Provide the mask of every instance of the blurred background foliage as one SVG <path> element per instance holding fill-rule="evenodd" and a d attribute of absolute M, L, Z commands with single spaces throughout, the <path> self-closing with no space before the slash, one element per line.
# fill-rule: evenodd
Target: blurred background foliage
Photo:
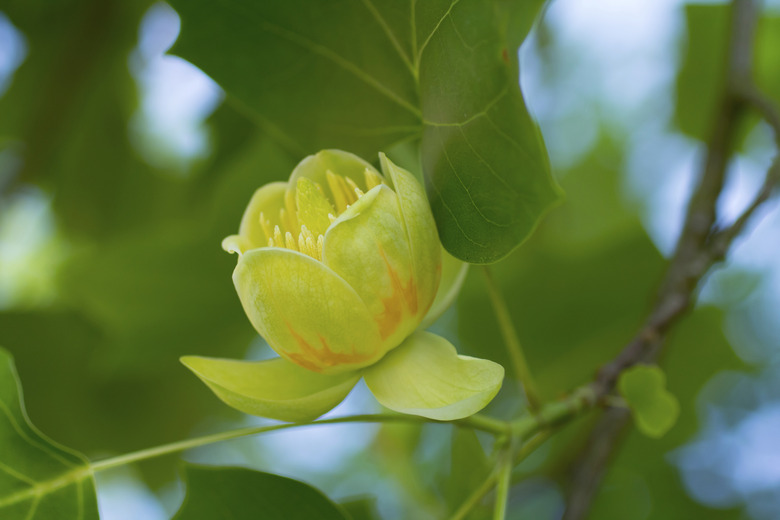
<path fill-rule="evenodd" d="M 234 231 L 252 190 L 268 181 L 285 179 L 304 152 L 261 124 L 194 65 L 166 53 L 178 35 L 180 20 L 170 5 L 145 1 L 64 0 L 52 3 L 6 0 L 0 4 L 0 344 L 14 353 L 32 421 L 50 436 L 94 459 L 262 420 L 242 417 L 225 407 L 177 361 L 184 354 L 260 358 L 270 355 L 244 316 L 229 277 L 236 260 L 220 250 L 220 239 Z M 553 0 L 518 54 L 524 95 L 545 136 L 554 174 L 567 195 L 524 245 L 493 267 L 545 398 L 553 399 L 587 380 L 634 334 L 649 306 L 677 234 L 691 180 L 698 169 L 723 74 L 728 6 L 718 3 Z M 772 208 L 738 245 L 728 264 L 706 279 L 698 306 L 673 333 L 662 364 L 683 410 L 677 425 L 660 441 L 629 432 L 610 469 L 591 516 L 595 519 L 780 518 L 780 386 L 777 382 L 780 296 L 780 212 Z M 302 429 L 200 449 L 185 456 L 191 462 L 243 465 L 310 481 L 349 509 L 355 518 L 436 518 L 452 512 L 489 471 L 487 439 L 446 426 L 344 425 Z M 596 416 L 574 421 L 517 470 L 509 518 L 560 519 L 572 465 Z M 102 518 L 168 518 L 183 495 L 177 458 L 171 456 L 100 477 L 98 489 Z M 458 302 L 435 326 L 464 352 L 509 365 L 479 270 L 472 269 Z M 719 204 L 724 221 L 734 217 L 756 189 L 773 152 L 766 127 L 754 121 L 745 125 L 743 143 L 731 166 L 728 190 Z M 760 86 L 780 103 L 780 5 L 769 1 L 760 25 L 755 73 Z M 527 13 L 509 18 L 508 40 L 519 45 L 540 2 L 497 3 Z M 511 375 L 487 413 L 504 416 L 518 411 L 519 395 Z M 377 410 L 374 402 L 360 386 L 333 414 Z"/>

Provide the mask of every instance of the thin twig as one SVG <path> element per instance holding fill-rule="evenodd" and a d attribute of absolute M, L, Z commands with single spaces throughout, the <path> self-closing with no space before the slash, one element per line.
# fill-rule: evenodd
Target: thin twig
<path fill-rule="evenodd" d="M 509 423 L 477 415 L 450 422 L 443 422 L 412 415 L 400 414 L 364 414 L 323 419 L 314 421 L 297 423 L 287 423 L 241 428 L 189 439 L 138 451 L 90 463 L 91 470 L 95 472 L 187 450 L 223 441 L 280 430 L 309 426 L 355 423 L 383 423 L 402 422 L 422 424 L 452 424 L 458 427 L 482 431 L 496 435 L 506 435 L 510 427 Z"/>
<path fill-rule="evenodd" d="M 494 280 L 489 266 L 483 266 L 487 289 L 500 329 L 503 338 L 512 363 L 514 372 L 518 378 L 531 410 L 535 411 L 539 410 L 541 402 L 534 379 L 530 370 L 522 347 L 504 299 Z"/>

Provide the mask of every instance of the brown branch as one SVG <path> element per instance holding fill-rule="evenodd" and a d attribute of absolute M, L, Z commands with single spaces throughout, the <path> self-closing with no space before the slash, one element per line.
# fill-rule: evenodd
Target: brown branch
<path fill-rule="evenodd" d="M 631 418 L 630 413 L 627 409 L 614 408 L 606 411 L 604 415 L 595 426 L 591 433 L 587 449 L 575 464 L 571 473 L 572 484 L 567 499 L 567 506 L 562 520 L 570 520 L 583 517 L 587 512 L 614 455 L 614 446 L 620 442 L 626 433 Z"/>
<path fill-rule="evenodd" d="M 748 208 L 730 227 L 715 231 L 717 200 L 722 191 L 728 161 L 731 154 L 738 122 L 748 106 L 756 109 L 774 130 L 776 143 L 780 149 L 780 117 L 770 102 L 755 89 L 751 78 L 754 35 L 760 8 L 755 0 L 734 0 L 733 5 L 727 78 L 716 120 L 707 145 L 707 153 L 698 184 L 692 195 L 681 234 L 653 309 L 640 331 L 614 360 L 602 367 L 591 387 L 597 400 L 604 397 L 612 391 L 622 371 L 637 363 L 654 360 L 662 349 L 665 332 L 694 304 L 694 292 L 704 275 L 718 262 L 724 258 L 734 240 L 743 230 L 748 221 L 776 188 L 780 174 L 780 161 L 776 158 L 769 170 L 764 185 Z M 603 416 L 592 432 L 585 450 L 574 470 L 564 520 L 579 520 L 585 518 L 598 491 L 600 483 L 628 421 L 628 413 L 611 410 Z"/>

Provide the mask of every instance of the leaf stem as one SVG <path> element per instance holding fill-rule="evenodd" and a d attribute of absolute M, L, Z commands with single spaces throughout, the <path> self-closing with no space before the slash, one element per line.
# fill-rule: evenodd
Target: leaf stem
<path fill-rule="evenodd" d="M 505 300 L 495 282 L 489 266 L 483 266 L 483 271 L 489 296 L 491 300 L 507 350 L 510 356 L 515 374 L 519 379 L 530 409 L 535 412 L 539 410 L 541 402 L 534 379 L 531 373 L 522 347 L 511 319 Z"/>
<path fill-rule="evenodd" d="M 298 423 L 288 423 L 241 428 L 180 441 L 137 451 L 91 463 L 90 468 L 95 472 L 133 463 L 219 442 L 247 436 L 300 427 L 334 424 L 357 423 L 381 423 L 396 422 L 450 424 L 449 422 L 437 421 L 417 416 L 397 414 L 362 414 Z M 496 435 L 505 435 L 510 429 L 509 423 L 488 417 L 475 415 L 467 418 L 450 422 L 455 426 L 482 431 Z"/>
<path fill-rule="evenodd" d="M 498 472 L 492 471 L 485 481 L 466 499 L 452 516 L 449 520 L 463 520 L 492 488 L 496 483 Z"/>
<path fill-rule="evenodd" d="M 507 449 L 501 462 L 498 469 L 497 480 L 497 484 L 493 520 L 505 520 L 506 514 L 509 496 L 509 492 L 511 485 L 511 475 L 513 467 L 511 449 Z"/>
<path fill-rule="evenodd" d="M 511 423 L 498 419 L 478 414 L 476 414 L 464 419 L 452 421 L 455 425 L 461 426 L 494 434 L 495 435 L 505 435 L 511 433 Z"/>
<path fill-rule="evenodd" d="M 575 417 L 581 413 L 594 407 L 597 403 L 597 395 L 592 385 L 585 385 L 574 390 L 569 396 L 564 399 L 545 404 L 536 414 L 528 414 L 515 420 L 511 424 L 513 435 L 522 441 L 526 440 L 543 431 L 554 427 Z"/>
<path fill-rule="evenodd" d="M 472 492 L 453 515 L 450 520 L 463 520 L 491 490 L 496 484 L 501 474 L 499 468 L 492 472 L 482 484 Z M 550 438 L 554 431 L 553 429 L 547 429 L 540 432 L 530 438 L 527 442 L 523 443 L 518 451 L 512 457 L 510 453 L 510 462 L 508 463 L 510 474 L 513 467 L 518 465 Z"/>

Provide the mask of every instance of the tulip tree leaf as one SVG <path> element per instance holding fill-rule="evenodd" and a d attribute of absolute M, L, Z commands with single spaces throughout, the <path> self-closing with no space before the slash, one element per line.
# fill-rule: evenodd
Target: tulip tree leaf
<path fill-rule="evenodd" d="M 55 443 L 43 435 L 30 423 L 23 406 L 21 389 L 12 358 L 6 350 L 0 348 L 0 447 L 0 518 L 7 520 L 45 520 L 53 518 L 71 518 L 75 520 L 85 520 L 98 519 L 97 503 L 91 468 L 84 457 Z"/>
<path fill-rule="evenodd" d="M 633 414 L 638 429 L 647 436 L 657 438 L 661 437 L 673 427 L 679 415 L 680 407 L 676 397 L 665 388 L 666 378 L 662 370 L 656 366 L 637 365 L 622 373 L 618 383 L 618 388 L 621 394 L 628 402 Z"/>
<path fill-rule="evenodd" d="M 352 520 L 382 520 L 376 510 L 376 499 L 372 497 L 362 497 L 340 502 L 339 506 L 344 509 L 348 516 Z"/>
<path fill-rule="evenodd" d="M 230 97 L 280 141 L 300 156 L 325 148 L 341 148 L 369 158 L 399 142 L 421 139 L 421 157 L 428 195 L 443 244 L 454 256 L 470 262 L 487 263 L 504 257 L 530 234 L 542 215 L 559 197 L 559 191 L 551 176 L 544 143 L 525 106 L 518 82 L 517 47 L 542 5 L 536 0 L 525 9 L 515 9 L 497 0 L 376 2 L 371 0 L 293 0 L 286 2 L 254 2 L 250 0 L 173 0 L 182 20 L 182 33 L 174 51 L 200 67 L 224 87 Z"/>
<path fill-rule="evenodd" d="M 211 520 L 221 518 L 229 518 L 235 520 L 253 520 L 262 518 L 264 520 L 307 520 L 311 519 L 332 520 L 347 520 L 348 518 L 341 508 L 332 502 L 318 490 L 302 482 L 272 474 L 241 468 L 229 468 L 186 465 L 186 478 L 188 490 L 183 504 L 173 520 Z"/>

